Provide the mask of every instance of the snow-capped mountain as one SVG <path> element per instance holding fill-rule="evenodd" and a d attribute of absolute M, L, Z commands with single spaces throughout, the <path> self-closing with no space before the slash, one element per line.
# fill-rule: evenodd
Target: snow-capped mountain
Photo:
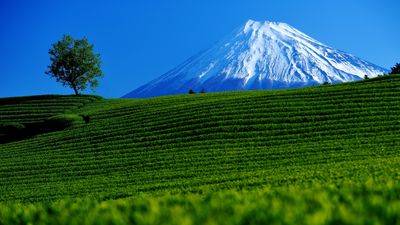
<path fill-rule="evenodd" d="M 209 92 L 235 90 L 264 89 L 275 89 L 299 87 L 321 84 L 325 82 L 334 83 L 361 80 L 364 76 L 373 77 L 388 72 L 387 70 L 347 53 L 334 49 L 319 42 L 287 24 L 274 22 L 260 22 L 249 20 L 244 25 L 210 48 L 190 58 L 180 65 L 158 78 L 140 87 L 123 97 L 148 97 L 164 95 L 187 93 L 191 89 L 197 92 L 203 90 Z"/>

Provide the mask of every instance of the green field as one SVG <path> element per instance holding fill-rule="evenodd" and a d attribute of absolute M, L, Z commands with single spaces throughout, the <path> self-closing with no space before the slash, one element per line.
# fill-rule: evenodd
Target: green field
<path fill-rule="evenodd" d="M 4 141 L 0 146 L 0 224 L 245 224 L 400 224 L 400 76 L 394 75 L 359 82 L 277 91 L 250 91 L 185 95 L 144 99 L 105 99 L 93 96 L 38 96 L 0 99 L 0 124 L 18 123 L 28 127 L 39 127 L 40 133 L 17 140 Z M 63 130 L 50 130 L 42 127 L 50 118 L 61 114 L 73 115 L 77 118 L 90 117 L 90 122 L 79 121 Z M 7 135 L 0 132 L 0 140 Z"/>

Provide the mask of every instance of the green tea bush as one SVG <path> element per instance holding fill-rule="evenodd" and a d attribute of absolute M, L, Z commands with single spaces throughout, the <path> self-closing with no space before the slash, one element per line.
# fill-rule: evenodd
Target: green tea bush
<path fill-rule="evenodd" d="M 64 129 L 74 125 L 74 124 L 78 124 L 83 122 L 83 118 L 81 116 L 74 114 L 61 114 L 59 115 L 53 116 L 47 119 L 44 123 L 44 125 L 48 128 L 60 129 Z"/>
<path fill-rule="evenodd" d="M 93 225 L 108 224 L 169 225 L 194 224 L 225 224 L 229 225 L 260 224 L 306 224 L 313 225 L 336 224 L 352 224 L 356 225 L 371 224 L 399 224 L 400 218 L 400 186 L 394 179 L 379 183 L 372 180 L 360 184 L 346 183 L 340 186 L 324 185 L 293 186 L 277 188 L 266 187 L 252 190 L 229 190 L 210 192 L 199 194 L 176 194 L 154 195 L 139 194 L 134 197 L 103 201 L 92 198 L 63 199 L 52 202 L 26 203 L 8 203 L 0 204 L 0 224 L 8 225 L 15 224 L 66 224 L 71 225 L 76 224 Z"/>

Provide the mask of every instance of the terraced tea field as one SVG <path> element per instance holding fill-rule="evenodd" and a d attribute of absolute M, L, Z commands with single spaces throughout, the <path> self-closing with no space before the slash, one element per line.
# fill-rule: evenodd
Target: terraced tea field
<path fill-rule="evenodd" d="M 400 118 L 400 76 L 395 75 L 360 82 L 278 91 L 255 91 L 197 94 L 143 99 L 103 99 L 92 96 L 40 96 L 0 99 L 0 123 L 11 122 L 23 124 L 38 123 L 58 114 L 73 114 L 90 117 L 90 121 L 77 123 L 64 130 L 43 133 L 24 139 L 0 144 L 0 223 L 11 224 L 17 220 L 29 223 L 37 219 L 45 224 L 60 223 L 61 212 L 102 217 L 105 224 L 137 223 L 142 224 L 163 224 L 168 216 L 176 218 L 170 224 L 199 224 L 214 223 L 239 224 L 275 222 L 279 224 L 365 224 L 366 221 L 352 219 L 362 215 L 371 215 L 376 223 L 400 224 Z M 63 220 L 66 224 L 96 224 L 96 220 Z M 232 220 L 217 220 L 217 214 L 228 216 L 235 212 Z M 323 197 L 324 203 L 313 195 L 314 191 Z M 239 208 L 247 204 L 255 212 Z M 122 217 L 106 217 L 107 213 Z M 143 219 L 146 215 L 155 221 Z M 137 216 L 124 218 L 131 213 Z M 351 205 L 352 200 L 360 205 Z"/>
<path fill-rule="evenodd" d="M 70 111 L 75 111 L 87 104 L 102 98 L 95 96 L 68 96 L 50 95 L 45 96 L 34 96 L 26 97 L 4 98 L 0 98 L 0 122 L 3 123 L 11 122 L 32 123 L 43 121 L 47 118 L 55 115 L 64 113 Z"/>

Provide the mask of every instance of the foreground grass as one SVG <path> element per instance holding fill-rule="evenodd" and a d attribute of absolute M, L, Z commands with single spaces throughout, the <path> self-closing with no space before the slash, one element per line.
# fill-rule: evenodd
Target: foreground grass
<path fill-rule="evenodd" d="M 309 224 L 400 224 L 400 185 L 393 181 L 388 181 L 384 183 L 377 183 L 371 179 L 365 183 L 361 184 L 346 183 L 339 187 L 334 185 L 315 185 L 291 187 L 268 188 L 246 191 L 237 191 L 231 190 L 205 193 L 201 194 L 186 194 L 154 196 L 145 195 L 123 199 L 102 201 L 90 198 L 60 200 L 50 203 L 38 203 L 28 204 L 12 203 L 0 205 L 0 224 L 90 224 L 189 224 Z"/>

